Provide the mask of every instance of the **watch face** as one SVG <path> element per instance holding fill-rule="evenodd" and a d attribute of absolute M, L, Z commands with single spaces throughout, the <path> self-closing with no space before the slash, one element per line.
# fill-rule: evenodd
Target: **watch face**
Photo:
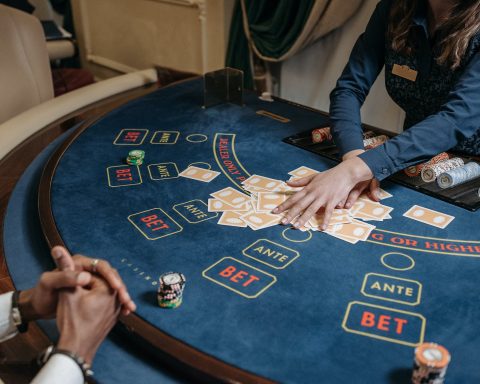
<path fill-rule="evenodd" d="M 181 278 L 179 274 L 177 273 L 172 273 L 174 274 L 169 274 L 163 277 L 163 280 L 165 284 L 170 285 L 177 284 L 181 282 Z"/>
<path fill-rule="evenodd" d="M 13 307 L 11 311 L 11 313 L 14 325 L 17 326 L 21 325 L 22 323 L 21 315 L 19 309 L 15 307 Z"/>

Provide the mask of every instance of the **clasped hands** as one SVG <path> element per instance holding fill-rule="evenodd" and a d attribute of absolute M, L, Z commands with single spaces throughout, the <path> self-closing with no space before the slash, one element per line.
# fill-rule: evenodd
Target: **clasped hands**
<path fill-rule="evenodd" d="M 90 365 L 99 346 L 116 322 L 120 313 L 127 315 L 136 309 L 135 304 L 130 297 L 124 283 L 116 270 L 106 260 L 98 260 L 95 264 L 93 259 L 80 255 L 71 256 L 64 247 L 57 246 L 52 249 L 51 254 L 57 266 L 56 270 L 42 274 L 36 286 L 28 290 L 22 291 L 19 298 L 19 308 L 24 322 L 44 318 L 51 318 L 56 317 L 57 324 L 60 334 L 60 338 L 57 345 L 59 349 L 67 350 L 83 358 Z"/>

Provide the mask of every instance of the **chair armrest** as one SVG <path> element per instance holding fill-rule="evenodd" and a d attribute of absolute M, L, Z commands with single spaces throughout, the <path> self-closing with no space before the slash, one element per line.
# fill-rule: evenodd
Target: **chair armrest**
<path fill-rule="evenodd" d="M 73 41 L 68 39 L 64 39 L 62 40 L 54 40 L 46 42 L 48 54 L 50 61 L 58 60 L 73 57 L 75 54 L 75 46 Z"/>
<path fill-rule="evenodd" d="M 153 69 L 149 69 L 123 75 L 89 85 L 40 104 L 10 119 L 0 125 L 0 160 L 19 144 L 38 131 L 65 116 L 88 105 L 113 95 L 157 81 L 157 72 Z"/>

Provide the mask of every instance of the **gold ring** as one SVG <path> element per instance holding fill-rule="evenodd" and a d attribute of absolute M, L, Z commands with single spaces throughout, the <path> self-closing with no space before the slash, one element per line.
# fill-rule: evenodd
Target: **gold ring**
<path fill-rule="evenodd" d="M 97 269 L 96 268 L 99 262 L 99 259 L 96 259 L 92 260 L 91 264 L 92 272 L 95 273 L 97 272 Z"/>

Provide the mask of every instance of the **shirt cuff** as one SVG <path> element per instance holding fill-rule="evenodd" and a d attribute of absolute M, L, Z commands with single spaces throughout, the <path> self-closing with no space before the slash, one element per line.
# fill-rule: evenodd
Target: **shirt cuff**
<path fill-rule="evenodd" d="M 75 361 L 70 357 L 60 354 L 53 354 L 32 381 L 31 384 L 83 384 L 84 382 L 83 372 Z"/>
<path fill-rule="evenodd" d="M 370 169 L 377 180 L 380 181 L 384 179 L 397 171 L 396 167 L 386 153 L 383 144 L 358 155 L 367 165 Z"/>
<path fill-rule="evenodd" d="M 0 295 L 0 342 L 6 341 L 18 334 L 18 330 L 13 321 L 12 312 L 12 298 L 13 292 L 10 292 Z"/>

